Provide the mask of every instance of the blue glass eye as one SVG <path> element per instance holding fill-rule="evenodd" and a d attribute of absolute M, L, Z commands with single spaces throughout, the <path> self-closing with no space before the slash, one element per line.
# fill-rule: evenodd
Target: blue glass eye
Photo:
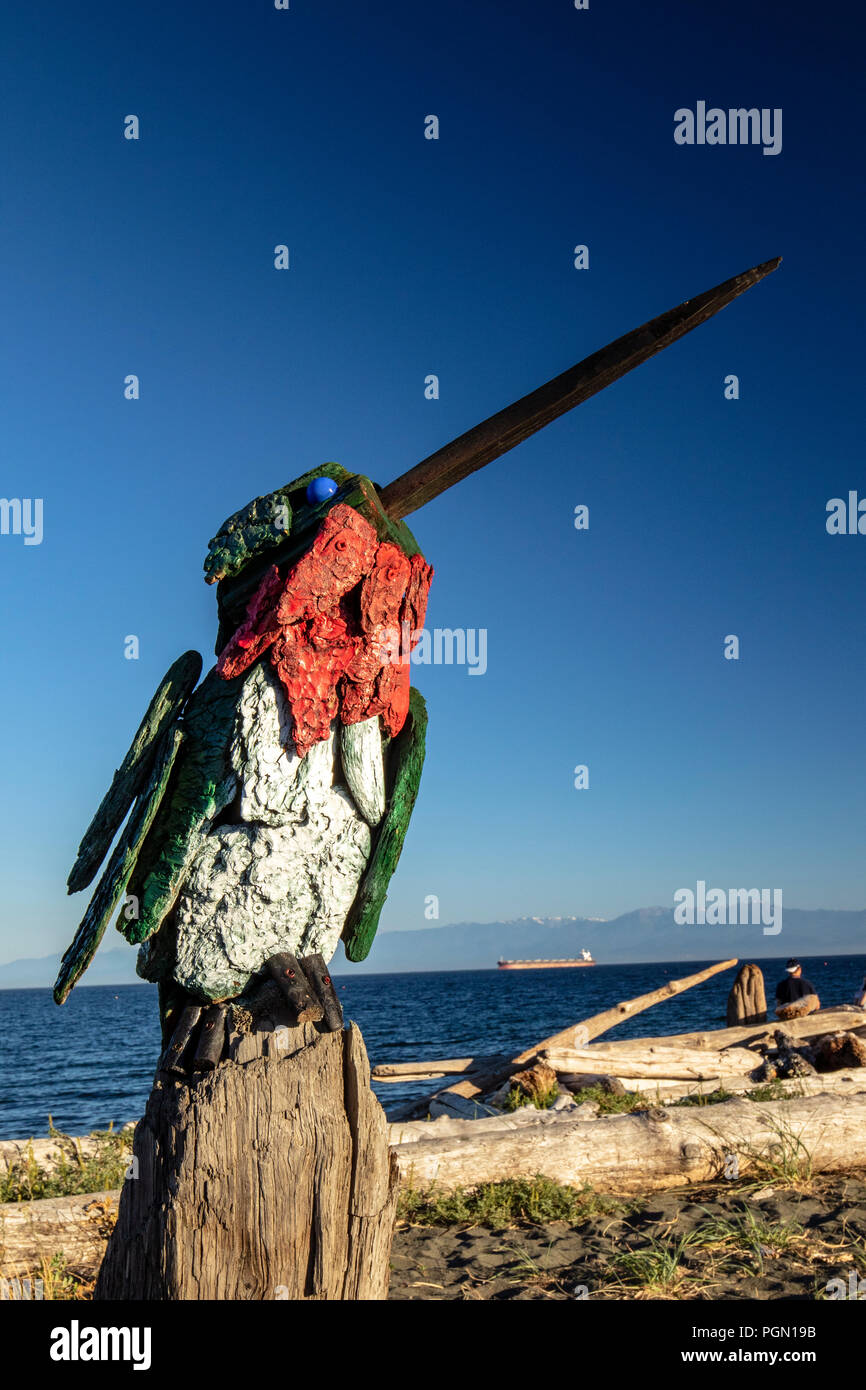
<path fill-rule="evenodd" d="M 314 506 L 324 502 L 338 491 L 338 485 L 334 480 L 325 476 L 312 479 L 306 490 L 307 501 Z"/>

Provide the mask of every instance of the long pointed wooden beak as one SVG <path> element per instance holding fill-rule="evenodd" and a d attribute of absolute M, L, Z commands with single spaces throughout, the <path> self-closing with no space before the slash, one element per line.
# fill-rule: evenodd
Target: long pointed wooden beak
<path fill-rule="evenodd" d="M 379 496 L 384 509 L 395 520 L 410 514 L 465 477 L 499 457 L 566 412 L 588 399 L 704 322 L 779 266 L 782 257 L 776 257 L 728 280 L 714 288 L 675 307 L 621 337 L 449 443 L 386 486 Z"/>

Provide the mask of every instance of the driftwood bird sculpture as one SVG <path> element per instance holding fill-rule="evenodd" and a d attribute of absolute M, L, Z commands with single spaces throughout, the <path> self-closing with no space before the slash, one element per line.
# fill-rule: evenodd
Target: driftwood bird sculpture
<path fill-rule="evenodd" d="M 188 651 L 167 672 L 80 846 L 67 886 L 72 893 L 90 884 L 122 824 L 126 822 L 74 940 L 63 958 L 54 994 L 61 1004 L 86 969 L 112 916 L 119 911 L 118 929 L 139 948 L 138 973 L 159 985 L 167 1063 L 178 1067 L 191 1050 L 198 1066 L 213 1066 L 220 1056 L 226 1003 L 255 1012 L 256 995 L 279 986 L 300 1019 L 338 1028 L 342 1019 L 326 967 L 342 937 L 349 961 L 367 956 L 416 798 L 424 755 L 426 714 L 423 698 L 410 688 L 408 651 L 422 630 L 431 571 L 403 518 L 690 331 L 777 267 L 773 259 L 651 320 L 461 436 L 385 487 L 329 463 L 233 514 L 210 543 L 204 577 L 216 586 L 219 616 L 218 661 L 199 685 L 202 657 Z M 195 1051 L 191 1041 L 204 1011 Z"/>

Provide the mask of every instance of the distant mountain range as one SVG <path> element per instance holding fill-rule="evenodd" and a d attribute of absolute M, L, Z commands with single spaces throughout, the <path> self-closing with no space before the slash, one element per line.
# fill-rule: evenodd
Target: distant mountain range
<path fill-rule="evenodd" d="M 495 968 L 498 958 L 572 958 L 588 947 L 599 964 L 709 960 L 736 957 L 742 960 L 796 956 L 809 958 L 866 953 L 866 911 L 784 910 L 782 932 L 765 936 L 760 926 L 684 926 L 674 923 L 672 908 L 651 907 L 634 911 L 611 920 L 578 917 L 528 918 L 488 923 L 463 923 L 411 931 L 394 931 L 379 934 L 368 959 L 360 965 L 347 964 L 341 948 L 333 963 L 334 974 L 484 969 Z M 59 954 L 0 964 L 0 989 L 52 987 L 59 964 Z M 105 985 L 140 983 L 135 973 L 136 952 L 128 947 L 98 952 L 85 977 L 84 984 Z"/>

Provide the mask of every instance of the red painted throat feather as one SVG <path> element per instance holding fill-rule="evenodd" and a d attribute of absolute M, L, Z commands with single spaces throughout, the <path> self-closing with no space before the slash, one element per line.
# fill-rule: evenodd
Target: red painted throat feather
<path fill-rule="evenodd" d="M 419 553 L 408 558 L 393 541 L 379 542 L 374 528 L 352 507 L 339 503 L 328 513 L 310 549 L 283 578 L 275 565 L 267 572 L 248 605 L 245 619 L 218 658 L 217 671 L 227 680 L 242 673 L 266 652 L 283 686 L 293 717 L 292 737 L 299 756 L 304 756 L 317 741 L 328 737 L 335 716 L 349 725 L 379 714 L 392 738 L 403 726 L 409 706 L 409 654 L 421 635 L 433 570 Z M 408 632 L 408 650 L 401 638 Z"/>

